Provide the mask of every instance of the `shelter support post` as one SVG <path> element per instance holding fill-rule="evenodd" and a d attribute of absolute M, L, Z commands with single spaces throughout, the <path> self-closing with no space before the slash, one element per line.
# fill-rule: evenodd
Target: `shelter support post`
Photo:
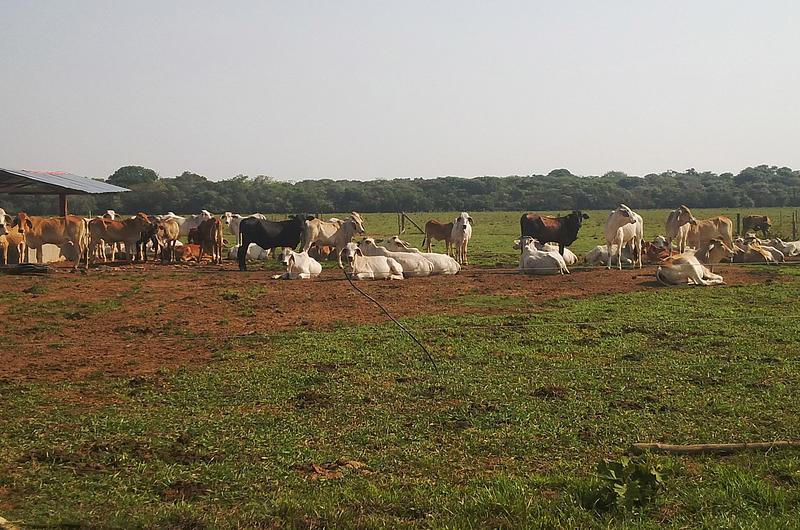
<path fill-rule="evenodd" d="M 67 206 L 67 195 L 65 194 L 60 194 L 59 197 L 59 209 L 60 215 L 65 217 L 68 215 Z"/>

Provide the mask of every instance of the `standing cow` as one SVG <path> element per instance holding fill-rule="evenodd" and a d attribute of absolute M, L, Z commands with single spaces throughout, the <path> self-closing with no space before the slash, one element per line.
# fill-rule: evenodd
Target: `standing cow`
<path fill-rule="evenodd" d="M 521 238 L 529 236 L 542 243 L 553 242 L 559 244 L 559 252 L 563 257 L 565 247 L 570 245 L 576 240 L 583 221 L 590 217 L 586 214 L 576 210 L 565 216 L 544 216 L 533 213 L 523 214 L 520 220 Z"/>
<path fill-rule="evenodd" d="M 281 247 L 295 249 L 300 243 L 305 224 L 303 216 L 296 215 L 285 221 L 269 221 L 250 217 L 242 219 L 240 226 L 240 231 L 242 243 L 239 247 L 237 258 L 240 270 L 246 270 L 247 255 L 250 244 L 254 243 L 265 250 Z"/>
<path fill-rule="evenodd" d="M 673 241 L 677 240 L 678 253 L 683 253 L 686 249 L 690 228 L 691 226 L 697 224 L 696 220 L 687 206 L 683 205 L 670 212 L 666 221 L 666 238 L 670 253 L 672 255 L 672 248 Z"/>
<path fill-rule="evenodd" d="M 455 258 L 460 265 L 468 265 L 468 245 L 471 238 L 473 220 L 467 212 L 462 212 L 453 222 L 453 226 L 451 234 L 451 240 L 454 250 Z"/>
<path fill-rule="evenodd" d="M 334 248 L 334 251 L 339 258 L 339 264 L 342 268 L 341 252 L 356 234 L 364 234 L 365 232 L 361 215 L 354 211 L 348 220 L 344 221 L 337 219 L 332 219 L 329 221 L 324 221 L 320 219 L 310 218 L 305 221 L 303 232 L 303 252 L 308 252 L 312 245 L 323 246 L 330 246 Z"/>
<path fill-rule="evenodd" d="M 769 217 L 764 215 L 747 215 L 742 220 L 742 234 L 745 234 L 749 231 L 761 231 L 765 240 L 768 236 L 768 234 L 771 227 L 771 221 Z"/>
<path fill-rule="evenodd" d="M 631 245 L 633 252 L 633 267 L 642 267 L 641 253 L 642 249 L 641 243 L 643 238 L 643 218 L 624 204 L 620 204 L 618 208 L 612 211 L 607 220 L 604 232 L 607 243 L 608 261 L 607 268 L 611 269 L 615 248 L 617 253 L 618 269 L 622 270 L 622 248 Z"/>
<path fill-rule="evenodd" d="M 25 256 L 25 261 L 30 263 L 30 249 L 36 250 L 38 263 L 43 263 L 42 248 L 43 244 L 52 244 L 60 246 L 70 242 L 74 248 L 76 255 L 74 268 L 77 269 L 84 256 L 86 260 L 85 266 L 88 270 L 88 258 L 87 245 L 88 241 L 87 224 L 82 217 L 71 215 L 64 217 L 49 217 L 29 216 L 23 212 L 19 212 L 11 227 L 19 226 L 24 234 L 26 243 Z"/>

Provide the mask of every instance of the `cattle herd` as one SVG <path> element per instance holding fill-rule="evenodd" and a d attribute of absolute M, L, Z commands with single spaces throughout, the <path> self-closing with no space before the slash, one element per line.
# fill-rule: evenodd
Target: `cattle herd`
<path fill-rule="evenodd" d="M 346 219 L 327 219 L 295 215 L 283 221 L 270 221 L 260 214 L 244 216 L 228 212 L 218 217 L 203 209 L 198 215 L 180 216 L 172 212 L 155 216 L 139 213 L 127 219 L 120 219 L 112 209 L 96 218 L 28 216 L 24 211 L 12 217 L 0 207 L 0 246 L 4 264 L 8 263 L 8 249 L 15 248 L 22 262 L 30 262 L 30 250 L 36 251 L 38 263 L 42 263 L 42 245 L 72 246 L 76 268 L 82 263 L 114 261 L 123 248 L 127 261 L 147 261 L 148 253 L 164 262 L 201 262 L 207 259 L 216 264 L 222 264 L 226 226 L 236 239 L 228 255 L 237 261 L 240 270 L 246 270 L 248 260 L 267 258 L 273 250 L 286 268 L 286 272 L 273 277 L 283 279 L 307 279 L 317 277 L 322 269 L 319 259 L 336 259 L 351 279 L 386 279 L 457 274 L 463 265 L 469 265 L 468 250 L 473 228 L 473 218 L 465 211 L 450 222 L 428 221 L 425 226 L 424 253 L 395 236 L 382 241 L 366 237 L 357 242 L 353 238 L 365 235 L 364 222 L 360 214 L 354 212 Z M 665 235 L 644 242 L 643 217 L 623 203 L 608 215 L 604 228 L 605 245 L 599 245 L 584 255 L 586 265 L 622 268 L 623 264 L 641 268 L 644 262 L 658 264 L 656 279 L 665 284 L 715 285 L 723 282 L 723 277 L 712 272 L 713 266 L 723 261 L 775 263 L 800 254 L 800 242 L 785 242 L 776 238 L 766 241 L 771 224 L 767 216 L 746 216 L 743 221 L 744 236 L 734 239 L 731 219 L 722 216 L 701 220 L 695 218 L 688 207 L 681 206 L 670 212 L 666 220 Z M 576 241 L 583 222 L 589 216 L 579 210 L 564 216 L 549 216 L 526 212 L 520 219 L 520 238 L 514 242 L 514 248 L 520 251 L 519 271 L 529 274 L 566 274 L 579 258 L 567 247 Z M 445 253 L 430 252 L 433 241 L 444 241 Z M 760 231 L 764 239 L 757 238 L 755 231 Z"/>

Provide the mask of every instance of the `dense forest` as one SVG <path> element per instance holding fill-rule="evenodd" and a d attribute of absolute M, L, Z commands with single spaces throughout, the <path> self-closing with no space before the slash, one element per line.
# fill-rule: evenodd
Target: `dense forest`
<path fill-rule="evenodd" d="M 681 203 L 691 207 L 741 207 L 800 206 L 800 171 L 791 168 L 761 165 L 744 169 L 735 175 L 731 173 L 716 174 L 689 169 L 682 172 L 670 171 L 638 177 L 612 171 L 601 176 L 577 176 L 565 169 L 556 169 L 545 175 L 463 178 L 453 177 L 355 181 L 322 179 L 293 182 L 280 181 L 266 176 L 251 177 L 240 175 L 229 179 L 214 181 L 188 171 L 176 177 L 162 178 L 153 170 L 137 166 L 124 166 L 108 177 L 107 181 L 134 190 L 128 193 L 92 196 L 74 196 L 70 198 L 70 212 L 83 214 L 94 213 L 111 208 L 124 214 L 142 211 L 150 213 L 190 213 L 205 209 L 215 212 L 310 213 L 346 212 L 447 211 L 609 209 L 622 202 L 634 208 L 673 208 Z M 11 212 L 25 210 L 32 214 L 54 214 L 57 210 L 57 198 L 49 197 L 0 195 L 0 206 Z"/>

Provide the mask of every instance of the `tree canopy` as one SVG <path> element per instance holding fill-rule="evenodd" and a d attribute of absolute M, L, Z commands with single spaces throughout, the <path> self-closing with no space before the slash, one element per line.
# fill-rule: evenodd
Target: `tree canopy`
<path fill-rule="evenodd" d="M 610 209 L 623 202 L 634 208 L 673 208 L 683 203 L 690 207 L 745 207 L 800 206 L 800 171 L 785 167 L 761 165 L 744 169 L 737 174 L 700 172 L 692 168 L 679 172 L 671 170 L 638 178 L 615 170 L 600 176 L 576 176 L 566 169 L 556 169 L 545 175 L 464 178 L 444 177 L 431 179 L 411 178 L 365 181 L 331 180 L 305 180 L 293 183 L 262 176 L 250 177 L 243 175 L 216 181 L 188 171 L 172 178 L 159 178 L 154 170 L 138 166 L 123 166 L 108 178 L 109 182 L 131 188 L 131 193 L 72 197 L 69 211 L 86 214 L 112 208 L 122 213 L 146 212 L 151 213 L 193 213 L 205 208 L 213 212 L 312 213 L 345 212 L 442 211 L 537 210 Z M 57 210 L 57 199 L 31 196 L 0 196 L 0 206 L 11 212 L 25 210 L 32 214 L 54 214 Z"/>

